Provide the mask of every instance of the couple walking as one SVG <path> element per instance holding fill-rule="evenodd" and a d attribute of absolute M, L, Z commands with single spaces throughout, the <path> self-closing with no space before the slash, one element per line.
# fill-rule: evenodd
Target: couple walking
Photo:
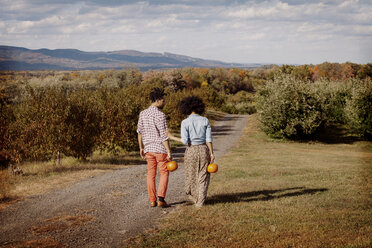
<path fill-rule="evenodd" d="M 180 103 L 180 109 L 181 113 L 189 116 L 181 122 L 181 139 L 173 136 L 169 131 L 167 126 L 166 117 L 161 111 L 165 104 L 165 95 L 163 89 L 155 88 L 150 94 L 150 98 L 152 102 L 151 106 L 140 113 L 137 130 L 140 152 L 140 156 L 147 161 L 148 174 L 147 177 L 147 187 L 149 196 L 150 206 L 170 207 L 165 200 L 167 190 L 169 173 L 166 166 L 167 162 L 172 160 L 172 156 L 169 143 L 169 138 L 187 145 L 184 158 L 186 184 L 186 193 L 195 204 L 198 209 L 203 205 L 206 198 L 210 179 L 210 175 L 207 171 L 208 164 L 214 161 L 211 127 L 207 118 L 201 116 L 205 110 L 205 106 L 202 100 L 198 97 L 193 96 L 184 98 Z M 157 168 L 159 169 L 160 177 L 158 191 L 156 191 L 155 179 Z"/>

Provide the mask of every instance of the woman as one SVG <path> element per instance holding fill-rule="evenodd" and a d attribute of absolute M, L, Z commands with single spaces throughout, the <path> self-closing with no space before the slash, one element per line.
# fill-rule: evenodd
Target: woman
<path fill-rule="evenodd" d="M 205 112 L 205 105 L 200 97 L 192 96 L 183 99 L 180 103 L 180 109 L 181 113 L 188 116 L 188 118 L 184 119 L 181 124 L 181 139 L 174 139 L 188 145 L 186 149 L 184 158 L 186 182 L 186 194 L 189 195 L 197 208 L 201 208 L 206 199 L 210 178 L 210 173 L 207 172 L 207 168 L 209 164 L 214 162 L 214 160 L 211 127 L 208 118 L 200 116 Z M 174 136 L 170 135 L 171 140 L 175 138 Z"/>

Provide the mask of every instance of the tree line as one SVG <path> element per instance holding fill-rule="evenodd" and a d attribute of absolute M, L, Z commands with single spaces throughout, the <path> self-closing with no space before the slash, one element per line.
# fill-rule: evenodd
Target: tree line
<path fill-rule="evenodd" d="M 288 138 L 310 136 L 317 132 L 320 128 L 332 122 L 347 124 L 352 131 L 363 137 L 370 138 L 371 118 L 371 84 L 372 68 L 371 64 L 363 65 L 351 64 L 324 63 L 316 66 L 309 65 L 293 66 L 289 65 L 277 66 L 269 66 L 253 69 L 199 68 L 188 68 L 142 72 L 137 69 L 63 72 L 55 71 L 31 72 L 11 72 L 5 71 L 0 73 L 0 136 L 2 141 L 0 145 L 0 163 L 3 168 L 10 162 L 14 163 L 31 160 L 48 160 L 56 157 L 58 152 L 81 159 L 87 159 L 96 149 L 116 153 L 121 150 L 137 150 L 136 126 L 139 112 L 150 104 L 148 95 L 153 87 L 162 87 L 167 91 L 165 111 L 170 128 L 178 128 L 183 117 L 177 107 L 180 100 L 186 96 L 197 95 L 203 98 L 208 108 L 231 113 L 251 114 L 257 111 L 264 129 L 270 135 Z"/>

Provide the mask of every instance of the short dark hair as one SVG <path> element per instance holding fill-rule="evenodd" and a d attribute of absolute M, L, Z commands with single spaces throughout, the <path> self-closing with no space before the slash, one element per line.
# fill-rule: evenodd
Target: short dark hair
<path fill-rule="evenodd" d="M 154 88 L 150 94 L 149 96 L 151 101 L 154 102 L 158 100 L 163 99 L 166 94 L 165 94 L 163 89 L 158 88 Z"/>
<path fill-rule="evenodd" d="M 196 96 L 189 96 L 191 97 L 187 97 L 182 100 L 179 105 L 181 113 L 185 115 L 188 115 L 194 112 L 198 114 L 203 114 L 205 110 L 205 105 L 202 100 L 202 99 Z"/>

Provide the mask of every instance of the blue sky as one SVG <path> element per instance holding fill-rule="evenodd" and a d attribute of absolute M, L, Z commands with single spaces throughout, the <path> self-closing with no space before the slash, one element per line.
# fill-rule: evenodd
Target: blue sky
<path fill-rule="evenodd" d="M 372 62 L 372 0 L 316 0 L 312 1 L 278 0 L 255 1 L 235 0 L 178 0 L 141 1 L 97 0 L 78 1 L 66 0 L 0 0 L 0 45 L 22 46 L 32 49 L 47 48 L 51 49 L 64 48 L 73 48 L 85 51 L 97 51 L 136 50 L 146 52 L 167 52 L 207 59 L 212 59 L 228 62 L 251 63 L 319 64 L 326 61 L 342 63 L 348 61 L 362 64 Z"/>

